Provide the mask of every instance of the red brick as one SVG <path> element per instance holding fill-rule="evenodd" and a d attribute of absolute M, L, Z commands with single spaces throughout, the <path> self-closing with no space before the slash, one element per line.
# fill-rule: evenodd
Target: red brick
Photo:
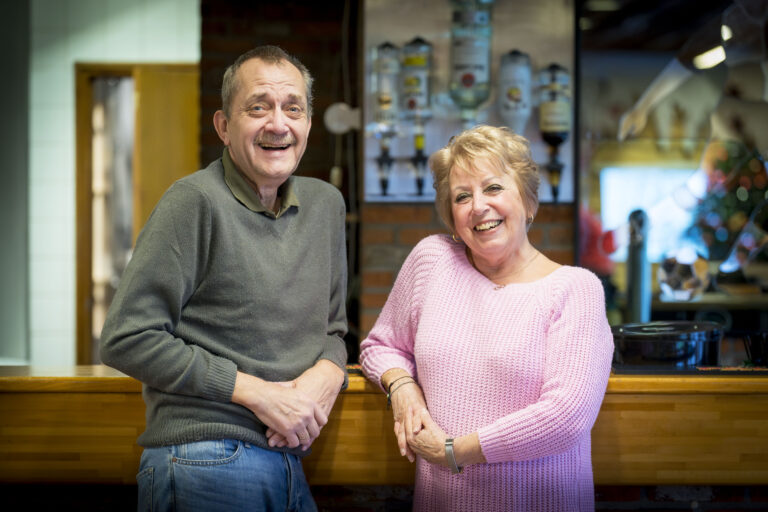
<path fill-rule="evenodd" d="M 537 247 L 541 246 L 543 242 L 543 231 L 541 227 L 539 227 L 534 223 L 528 232 L 528 239 L 530 243 Z"/>
<path fill-rule="evenodd" d="M 362 313 L 360 320 L 360 336 L 361 340 L 365 338 L 373 327 L 378 317 L 378 312 L 376 313 Z"/>
<path fill-rule="evenodd" d="M 403 228 L 398 231 L 398 241 L 403 244 L 414 246 L 421 240 L 427 236 L 439 233 L 446 233 L 446 230 L 435 227 L 427 227 L 423 228 Z"/>
<path fill-rule="evenodd" d="M 364 225 L 369 224 L 428 224 L 432 222 L 434 209 L 433 204 L 427 205 L 367 205 L 362 208 L 362 221 Z"/>
<path fill-rule="evenodd" d="M 563 265 L 573 265 L 575 260 L 574 258 L 574 254 L 572 250 L 557 249 L 553 249 L 541 248 L 542 252 L 548 257 L 554 261 Z"/>
<path fill-rule="evenodd" d="M 574 205 L 569 203 L 570 204 L 541 204 L 535 218 L 533 223 L 569 222 L 573 222 L 575 217 L 575 209 Z"/>
<path fill-rule="evenodd" d="M 392 228 L 380 228 L 367 226 L 363 226 L 362 231 L 361 243 L 364 245 L 385 244 L 391 244 L 394 240 L 394 233 Z"/>
<path fill-rule="evenodd" d="M 362 274 L 362 285 L 363 289 L 374 287 L 392 287 L 394 280 L 394 273 L 386 271 L 368 271 L 364 270 Z"/>
<path fill-rule="evenodd" d="M 383 307 L 385 303 L 389 293 L 368 293 L 364 292 L 361 296 L 361 304 L 363 308 L 379 308 Z"/>
<path fill-rule="evenodd" d="M 548 245 L 557 247 L 568 246 L 573 246 L 573 226 L 567 226 L 558 224 L 550 226 L 547 232 L 547 237 Z"/>
<path fill-rule="evenodd" d="M 229 36 L 225 37 L 206 37 L 205 52 L 212 52 L 233 54 L 233 60 L 239 55 L 250 49 L 254 46 L 252 39 L 247 37 L 234 37 Z"/>

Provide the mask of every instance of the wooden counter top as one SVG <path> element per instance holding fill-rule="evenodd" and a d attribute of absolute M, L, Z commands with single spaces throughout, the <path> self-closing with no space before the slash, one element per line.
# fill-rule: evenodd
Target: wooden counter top
<path fill-rule="evenodd" d="M 0 392 L 141 392 L 141 383 L 112 368 L 102 365 L 84 365 L 67 367 L 0 366 Z M 666 394 L 686 393 L 699 394 L 768 394 L 768 375 L 753 375 L 748 372 L 725 375 L 721 374 L 669 375 L 656 374 L 646 375 L 625 375 L 611 374 L 606 392 L 608 394 L 625 394 L 629 393 Z M 361 375 L 349 374 L 349 386 L 345 393 L 382 393 L 379 389 Z"/>
<path fill-rule="evenodd" d="M 612 375 L 592 436 L 595 483 L 607 485 L 730 484 L 768 484 L 768 375 L 737 374 L 675 375 Z M 105 366 L 82 366 L 62 368 L 19 367 L 0 366 L 0 482 L 75 482 L 134 483 L 141 449 L 135 441 L 144 428 L 144 406 L 139 382 Z M 360 375 L 350 375 L 349 388 L 341 395 L 322 434 L 303 464 L 311 484 L 412 484 L 414 467 L 398 454 L 393 435 L 391 413 L 385 409 L 385 394 Z"/>

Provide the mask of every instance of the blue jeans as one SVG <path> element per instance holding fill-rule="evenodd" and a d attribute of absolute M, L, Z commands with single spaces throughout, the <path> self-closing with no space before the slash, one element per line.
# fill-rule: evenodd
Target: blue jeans
<path fill-rule="evenodd" d="M 294 455 L 267 450 L 241 441 L 226 439 L 144 449 L 137 478 L 139 511 L 266 511 L 317 512 L 316 507 L 303 471 L 300 458 Z"/>

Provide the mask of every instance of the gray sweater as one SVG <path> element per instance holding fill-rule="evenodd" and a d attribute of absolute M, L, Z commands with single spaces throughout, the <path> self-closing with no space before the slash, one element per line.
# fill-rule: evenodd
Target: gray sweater
<path fill-rule="evenodd" d="M 259 198 L 232 166 L 225 151 L 226 171 L 221 159 L 172 185 L 157 205 L 137 241 L 136 247 L 110 308 L 101 337 L 101 361 L 142 382 L 147 426 L 137 442 L 148 447 L 231 437 L 267 448 L 264 424 L 247 409 L 231 402 L 237 370 L 271 381 L 290 381 L 322 359 L 328 359 L 344 370 L 347 352 L 342 338 L 346 332 L 345 294 L 346 290 L 345 204 L 337 189 L 313 178 L 292 177 L 282 186 L 283 207 L 276 218 L 271 212 L 258 212 Z M 282 450 L 304 455 L 300 449 Z"/>

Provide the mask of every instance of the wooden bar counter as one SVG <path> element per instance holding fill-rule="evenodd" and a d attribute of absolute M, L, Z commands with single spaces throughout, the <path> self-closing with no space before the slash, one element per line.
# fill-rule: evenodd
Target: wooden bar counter
<path fill-rule="evenodd" d="M 593 464 L 596 485 L 729 484 L 768 484 L 768 376 L 744 373 L 737 375 L 611 375 L 603 405 L 592 434 Z M 80 366 L 70 368 L 0 367 L 0 482 L 134 483 L 141 449 L 135 442 L 144 427 L 144 410 L 140 383 L 105 366 Z M 361 376 L 351 374 L 349 387 L 340 397 L 311 455 L 305 459 L 305 469 L 311 485 L 375 485 L 412 483 L 414 467 L 398 454 L 392 431 L 391 411 L 385 410 L 385 396 Z"/>

